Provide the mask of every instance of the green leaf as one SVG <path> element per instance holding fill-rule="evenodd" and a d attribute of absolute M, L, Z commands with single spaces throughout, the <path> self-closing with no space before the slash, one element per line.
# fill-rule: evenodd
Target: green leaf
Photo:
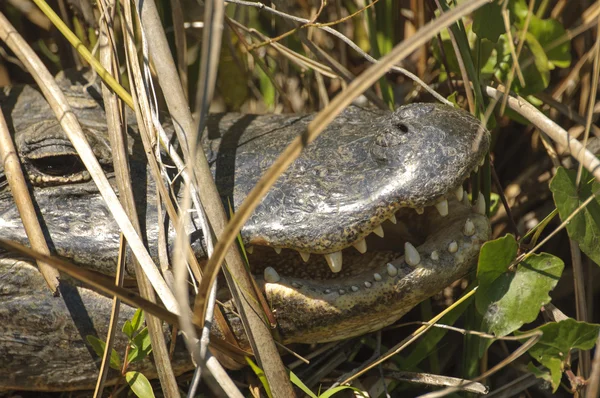
<path fill-rule="evenodd" d="M 490 196 L 490 218 L 494 216 L 497 212 L 499 209 L 502 203 L 499 195 L 491 191 Z"/>
<path fill-rule="evenodd" d="M 507 235 L 501 238 L 485 243 L 482 247 L 478 263 L 477 278 L 480 286 L 476 294 L 476 307 L 483 317 L 483 323 L 482 327 L 485 332 L 492 332 L 497 336 L 504 336 L 519 328 L 522 324 L 531 322 L 536 318 L 540 307 L 551 300 L 547 293 L 554 288 L 562 272 L 564 265 L 561 259 L 545 253 L 538 255 L 534 255 L 517 265 L 516 270 L 508 270 L 509 266 L 516 257 L 518 247 L 513 235 Z"/>
<path fill-rule="evenodd" d="M 513 235 L 508 234 L 503 237 L 484 243 L 481 249 L 477 269 L 477 278 L 479 282 L 480 288 L 476 296 L 477 297 L 481 295 L 480 291 L 488 287 L 501 275 L 507 271 L 509 265 L 516 257 L 518 245 Z M 478 309 L 482 312 L 479 306 L 479 300 L 477 300 Z"/>
<path fill-rule="evenodd" d="M 527 370 L 534 374 L 536 378 L 538 378 L 547 381 L 548 383 L 552 383 L 553 381 L 549 371 L 541 370 L 531 362 L 529 362 L 527 366 Z"/>
<path fill-rule="evenodd" d="M 138 332 L 142 327 L 144 323 L 145 319 L 144 313 L 142 309 L 138 308 L 134 314 L 131 320 L 132 327 L 134 332 Z"/>
<path fill-rule="evenodd" d="M 268 397 L 272 398 L 272 395 L 268 381 L 264 373 L 261 368 L 254 363 L 249 357 L 245 357 L 246 361 L 259 379 L 265 390 Z"/>
<path fill-rule="evenodd" d="M 126 320 L 123 326 L 122 330 L 125 335 L 131 340 L 133 337 L 133 333 L 134 333 L 132 324 L 130 320 Z"/>
<path fill-rule="evenodd" d="M 152 387 L 150 383 L 146 377 L 142 373 L 135 371 L 130 371 L 125 374 L 125 378 L 128 384 L 137 397 L 142 398 L 146 398 L 155 397 Z"/>
<path fill-rule="evenodd" d="M 295 372 L 290 371 L 289 373 L 290 381 L 304 392 L 308 396 L 312 398 L 328 398 L 339 392 L 347 389 L 351 389 L 357 392 L 361 392 L 357 388 L 347 385 L 343 386 L 339 386 L 327 391 L 322 394 L 318 396 L 313 393 L 294 373 Z"/>
<path fill-rule="evenodd" d="M 478 37 L 487 39 L 495 43 L 498 41 L 499 36 L 505 32 L 504 24 L 501 13 L 501 7 L 498 2 L 493 2 L 483 6 L 474 12 L 473 17 L 473 31 Z"/>
<path fill-rule="evenodd" d="M 580 186 L 577 190 L 576 183 L 576 171 L 569 171 L 560 167 L 550 184 L 550 189 L 553 194 L 555 203 L 559 212 L 560 217 L 563 221 L 567 218 L 588 198 L 595 192 L 599 190 L 600 186 L 585 169 L 583 173 Z M 570 238 L 577 242 L 581 250 L 597 264 L 600 265 L 600 203 L 597 197 L 589 203 L 586 207 L 571 219 L 566 228 Z"/>
<path fill-rule="evenodd" d="M 500 337 L 508 334 L 516 330 L 524 324 L 535 320 L 541 306 L 547 304 L 551 299 L 548 294 L 556 285 L 561 276 L 564 265 L 563 261 L 559 258 L 546 253 L 533 255 L 518 264 L 515 271 L 510 270 L 500 275 L 492 282 L 481 283 L 476 296 L 477 307 L 483 317 L 482 328 L 485 332 L 491 332 Z"/>
<path fill-rule="evenodd" d="M 86 338 L 87 341 L 98 356 L 102 358 L 104 354 L 106 343 L 103 341 L 92 335 L 87 335 Z M 119 355 L 115 349 L 112 349 L 111 353 L 109 366 L 114 369 L 120 371 L 121 369 L 121 360 Z"/>
<path fill-rule="evenodd" d="M 556 47 L 557 40 L 566 37 L 566 32 L 561 23 L 553 19 L 540 19 L 533 15 L 528 30 L 529 33 L 534 36 L 543 48 L 549 62 L 550 69 L 554 69 L 555 67 L 566 68 L 570 66 L 571 60 L 570 41 L 566 41 Z"/>
<path fill-rule="evenodd" d="M 317 398 L 317 394 L 316 396 L 297 376 L 293 371 L 289 372 L 290 381 L 299 388 L 308 396 L 312 398 Z"/>
<path fill-rule="evenodd" d="M 554 322 L 546 324 L 533 330 L 540 330 L 544 333 L 539 341 L 532 347 L 529 350 L 530 355 L 550 370 L 553 390 L 556 391 L 560 383 L 561 377 L 566 365 L 570 365 L 570 351 L 574 349 L 588 350 L 594 347 L 597 338 L 600 331 L 600 325 L 581 322 L 569 318 L 557 323 Z M 523 333 L 515 333 L 518 335 Z"/>
<path fill-rule="evenodd" d="M 146 356 L 150 354 L 152 350 L 151 341 L 147 328 L 144 328 L 139 334 L 135 336 L 131 342 L 131 348 L 128 355 L 128 363 L 134 363 L 143 360 Z"/>

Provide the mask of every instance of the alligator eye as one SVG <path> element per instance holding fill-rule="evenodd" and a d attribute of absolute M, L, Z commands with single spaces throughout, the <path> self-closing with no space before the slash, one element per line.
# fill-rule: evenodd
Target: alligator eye
<path fill-rule="evenodd" d="M 50 156 L 32 159 L 29 159 L 30 164 L 34 167 L 41 173 L 51 176 L 68 176 L 80 173 L 84 171 L 85 167 L 78 156 L 74 155 L 58 155 L 54 156 Z"/>

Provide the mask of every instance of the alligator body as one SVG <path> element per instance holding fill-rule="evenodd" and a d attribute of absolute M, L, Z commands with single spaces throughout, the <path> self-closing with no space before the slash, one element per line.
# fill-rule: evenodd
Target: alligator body
<path fill-rule="evenodd" d="M 286 172 L 264 199 L 241 232 L 246 245 L 252 247 L 251 267 L 276 316 L 282 342 L 323 342 L 359 335 L 388 325 L 425 299 L 464 275 L 475 262 L 482 243 L 489 238 L 490 227 L 481 202 L 472 208 L 461 185 L 480 162 L 489 145 L 489 134 L 468 114 L 441 105 L 412 104 L 391 113 L 351 107 L 338 117 Z M 52 297 L 32 261 L 0 252 L 0 389 L 67 390 L 93 388 L 99 361 L 85 341 L 85 335 L 106 336 L 111 300 L 65 277 L 61 282 L 61 298 Z M 15 136 L 15 142 L 32 185 L 32 195 L 52 251 L 110 276 L 114 272 L 119 240 L 118 229 L 94 185 L 41 95 L 31 87 L 14 89 L 0 101 Z M 221 195 L 237 207 L 285 146 L 305 129 L 312 116 L 261 116 L 228 114 L 212 116 L 202 141 Z M 111 156 L 102 108 L 80 82 L 59 78 L 99 160 L 110 175 Z M 135 125 L 129 126 L 129 145 L 136 200 L 151 255 L 157 255 L 158 229 L 155 186 L 146 173 Z M 0 168 L 0 237 L 26 243 L 27 239 Z M 242 346 L 246 340 L 235 312 L 227 312 L 228 319 Z M 197 238 L 192 245 L 199 259 L 205 255 L 203 241 Z M 190 362 L 174 359 L 176 371 L 190 369 Z M 132 316 L 132 309 L 124 305 L 120 322 Z M 117 350 L 123 352 L 124 339 L 118 339 Z M 151 376 L 150 364 L 142 365 Z"/>

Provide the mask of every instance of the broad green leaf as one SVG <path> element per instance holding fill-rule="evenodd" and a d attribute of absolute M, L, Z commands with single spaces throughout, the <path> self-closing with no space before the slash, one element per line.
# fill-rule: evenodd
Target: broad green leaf
<path fill-rule="evenodd" d="M 588 198 L 595 192 L 600 189 L 600 185 L 592 178 L 588 172 L 584 170 L 579 189 L 576 188 L 576 171 L 570 171 L 560 167 L 550 184 L 550 189 L 553 194 L 555 203 L 559 212 L 560 217 L 563 221 L 567 218 Z M 581 211 L 571 219 L 566 228 L 570 238 L 577 242 L 581 250 L 597 264 L 600 265 L 600 203 L 598 198 L 592 201 Z"/>
<path fill-rule="evenodd" d="M 549 62 L 550 69 L 554 69 L 555 67 L 566 68 L 570 66 L 571 62 L 571 58 L 570 41 L 568 40 L 561 44 L 556 46 L 558 40 L 566 36 L 566 32 L 561 23 L 553 19 L 540 19 L 533 15 L 527 32 L 534 36 L 543 48 Z"/>
<path fill-rule="evenodd" d="M 525 40 L 527 44 L 527 49 L 531 52 L 528 55 L 527 51 L 522 51 L 519 60 L 525 80 L 526 86 L 521 88 L 520 93 L 524 95 L 540 92 L 541 91 L 548 87 L 550 79 L 550 70 L 553 69 L 543 48 L 535 36 L 528 32 L 525 34 Z M 529 65 L 531 56 L 533 56 L 533 65 Z"/>
<path fill-rule="evenodd" d="M 131 340 L 133 337 L 133 332 L 134 334 L 133 327 L 130 320 L 126 320 L 123 326 L 122 330 L 125 335 Z"/>
<path fill-rule="evenodd" d="M 496 1 L 483 6 L 474 12 L 473 17 L 473 31 L 478 37 L 487 39 L 495 43 L 497 42 L 500 35 L 505 33 L 505 29 L 501 13 L 502 8 Z"/>
<path fill-rule="evenodd" d="M 87 341 L 98 356 L 102 358 L 104 354 L 106 343 L 103 341 L 92 335 L 87 335 L 86 338 Z M 110 358 L 110 362 L 109 366 L 114 369 L 120 371 L 121 369 L 121 360 L 119 355 L 116 350 L 112 349 Z"/>
<path fill-rule="evenodd" d="M 503 237 L 484 243 L 481 249 L 477 269 L 477 278 L 479 282 L 480 288 L 475 297 L 478 297 L 483 293 L 480 291 L 485 289 L 490 285 L 501 275 L 507 271 L 509 265 L 516 257 L 518 247 L 514 235 L 508 234 Z M 481 308 L 477 305 L 481 312 Z M 478 298 L 477 303 L 480 302 Z"/>
<path fill-rule="evenodd" d="M 131 320 L 132 327 L 134 332 L 138 332 L 142 327 L 144 323 L 145 319 L 143 310 L 139 307 L 134 314 Z"/>
<path fill-rule="evenodd" d="M 533 330 L 540 330 L 544 333 L 539 341 L 532 347 L 528 351 L 532 357 L 550 370 L 553 388 L 555 392 L 559 385 L 564 369 L 564 365 L 568 364 L 570 351 L 574 349 L 588 350 L 594 347 L 597 338 L 600 331 L 600 324 L 592 324 L 583 322 L 579 322 L 571 318 L 558 322 L 548 323 Z M 523 333 L 515 333 L 518 335 Z"/>
<path fill-rule="evenodd" d="M 272 395 L 268 381 L 263 371 L 259 366 L 254 363 L 250 357 L 245 357 L 246 361 L 259 379 L 265 390 L 268 397 L 272 398 Z"/>
<path fill-rule="evenodd" d="M 476 305 L 483 318 L 482 329 L 486 332 L 491 332 L 500 337 L 515 331 L 525 323 L 532 322 L 537 317 L 540 307 L 550 301 L 549 292 L 554 288 L 562 273 L 564 265 L 561 259 L 546 253 L 533 255 L 517 265 L 516 270 L 508 270 L 500 274 L 501 266 L 488 266 L 485 272 L 478 273 L 480 284 L 476 297 Z M 498 254 L 504 263 L 513 247 L 509 239 L 510 245 L 506 244 Z"/>
<path fill-rule="evenodd" d="M 152 387 L 150 383 L 146 377 L 142 373 L 135 371 L 130 371 L 125 374 L 125 378 L 128 384 L 137 397 L 142 398 L 146 398 L 155 397 Z"/>
<path fill-rule="evenodd" d="M 550 372 L 545 370 L 541 370 L 531 362 L 529 362 L 527 366 L 527 370 L 534 374 L 536 378 L 542 379 L 550 383 L 554 382 L 553 381 Z"/>
<path fill-rule="evenodd" d="M 147 328 L 144 328 L 141 332 L 134 337 L 131 343 L 132 345 L 128 355 L 128 362 L 133 363 L 138 362 L 144 359 L 152 351 L 151 340 Z"/>

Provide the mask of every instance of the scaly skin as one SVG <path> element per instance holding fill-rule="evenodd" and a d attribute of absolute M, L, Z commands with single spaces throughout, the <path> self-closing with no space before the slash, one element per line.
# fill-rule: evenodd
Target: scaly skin
<path fill-rule="evenodd" d="M 255 252 L 250 258 L 251 266 L 277 318 L 279 332 L 284 342 L 324 342 L 362 334 L 392 323 L 418 303 L 464 275 L 477 259 L 480 245 L 489 238 L 490 228 L 480 206 L 474 209 L 453 197 L 462 195 L 461 184 L 479 162 L 489 145 L 489 135 L 473 117 L 461 111 L 433 104 L 413 104 L 391 113 L 350 108 L 337 118 L 278 181 L 253 214 L 241 233 L 246 244 L 254 246 Z M 0 291 L 4 297 L 0 312 L 0 389 L 68 390 L 94 387 L 98 361 L 84 341 L 87 334 L 105 337 L 111 300 L 65 278 L 61 283 L 62 298 L 52 298 L 35 266 L 0 252 Z M 118 228 L 42 97 L 32 87 L 18 88 L 0 100 L 4 112 L 10 114 L 9 123 L 25 168 L 34 187 L 33 194 L 52 251 L 110 276 L 114 271 L 119 239 Z M 229 114 L 211 116 L 203 144 L 225 204 L 229 198 L 236 208 L 287 143 L 304 130 L 312 116 L 258 116 Z M 110 174 L 111 159 L 102 110 L 79 86 L 63 78 L 58 81 L 66 91 L 100 162 Z M 134 125 L 129 127 L 129 146 L 139 213 L 144 214 L 146 237 L 152 255 L 156 256 L 158 235 L 155 186 L 146 173 Z M 26 237 L 0 168 L 0 237 L 24 243 Z M 242 346 L 246 344 L 239 320 L 230 311 L 225 313 Z M 200 259 L 205 253 L 202 240 L 194 233 L 193 248 Z M 192 366 L 182 356 L 175 360 L 175 368 L 181 372 Z M 387 240 L 372 237 L 384 221 Z M 121 323 L 133 314 L 126 305 L 121 314 Z M 443 218 L 433 206 L 437 203 L 442 214 L 447 205 L 450 213 Z M 362 256 L 352 245 L 362 250 L 365 243 L 370 250 Z M 312 255 L 306 264 L 297 252 Z M 403 254 L 405 241 L 411 243 L 407 256 Z M 386 221 L 394 216 L 399 220 L 396 226 Z M 119 348 L 124 344 L 123 336 L 117 332 Z M 265 246 L 284 250 L 280 256 Z M 169 244 L 173 243 L 173 231 L 169 232 Z M 323 255 L 328 256 L 332 274 Z"/>

